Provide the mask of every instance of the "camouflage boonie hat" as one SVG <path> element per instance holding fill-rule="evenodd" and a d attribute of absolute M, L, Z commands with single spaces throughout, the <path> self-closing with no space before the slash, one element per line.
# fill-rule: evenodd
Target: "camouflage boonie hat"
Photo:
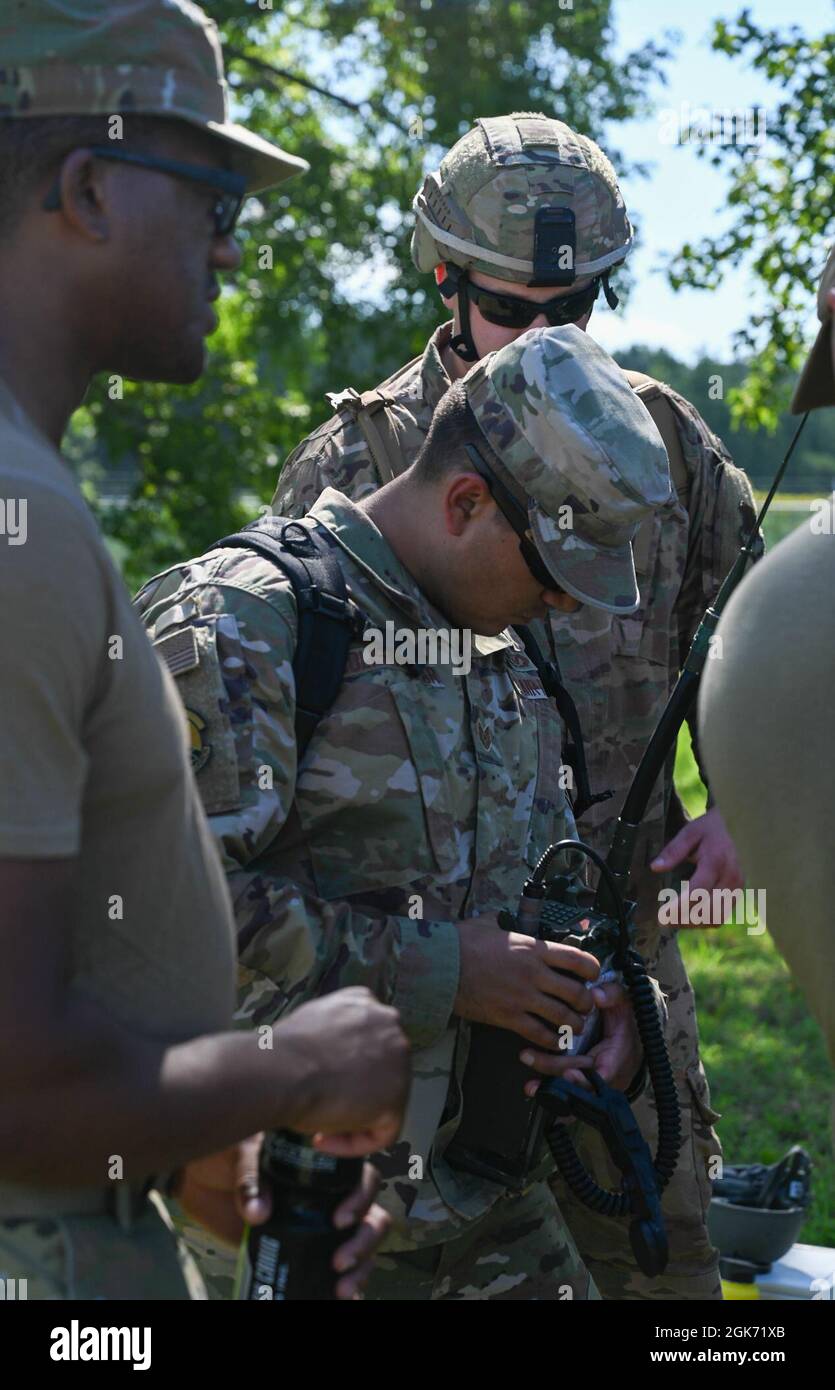
<path fill-rule="evenodd" d="M 631 545 L 637 526 L 672 496 L 668 460 L 662 439 L 646 408 L 630 387 L 619 367 L 598 344 L 574 325 L 531 330 L 474 366 L 462 381 L 478 425 L 495 455 L 494 467 L 500 479 L 527 508 L 532 538 L 544 563 L 558 585 L 580 601 L 621 615 L 635 610 L 640 602 Z"/>
<path fill-rule="evenodd" d="M 799 414 L 818 407 L 835 405 L 835 324 L 832 311 L 827 301 L 828 293 L 835 288 L 835 246 L 832 247 L 818 290 L 817 311 L 821 326 L 816 341 L 802 370 L 790 407 L 792 413 Z"/>
<path fill-rule="evenodd" d="M 231 148 L 237 170 L 246 176 L 249 193 L 266 189 L 309 167 L 306 161 L 288 153 L 228 119 L 228 93 L 217 26 L 192 0 L 0 0 L 0 116 L 22 117 L 132 113 L 177 118 L 217 136 Z"/>
<path fill-rule="evenodd" d="M 600 275 L 625 259 L 633 245 L 633 231 L 612 165 L 595 142 L 542 113 L 514 113 L 508 116 L 483 118 L 451 148 L 437 171 L 428 174 L 412 205 L 417 218 L 411 245 L 412 257 L 419 270 L 430 273 L 443 260 L 517 283 L 530 283 L 534 276 L 534 233 L 536 213 L 545 207 L 573 210 L 576 229 L 576 279 Z"/>

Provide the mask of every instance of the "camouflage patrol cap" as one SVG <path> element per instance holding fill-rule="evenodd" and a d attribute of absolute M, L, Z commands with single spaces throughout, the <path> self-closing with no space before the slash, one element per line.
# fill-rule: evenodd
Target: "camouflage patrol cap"
<path fill-rule="evenodd" d="M 177 118 L 211 133 L 227 143 L 236 168 L 247 177 L 249 192 L 260 191 L 308 168 L 308 164 L 229 120 L 228 97 L 217 25 L 191 0 L 0 0 L 0 116 L 21 117 L 132 113 Z"/>
<path fill-rule="evenodd" d="M 802 370 L 791 404 L 791 413 L 798 414 L 823 406 L 835 405 L 835 318 L 828 302 L 829 293 L 835 288 L 835 247 L 833 245 L 818 290 L 817 311 L 821 326 L 816 341 Z"/>
<path fill-rule="evenodd" d="M 427 175 L 412 204 L 417 218 L 411 245 L 412 257 L 419 270 L 429 272 L 443 260 L 518 283 L 529 283 L 534 277 L 534 233 L 536 213 L 547 206 L 573 210 L 576 224 L 576 277 L 580 279 L 601 274 L 625 259 L 632 247 L 633 232 L 612 165 L 595 142 L 542 113 L 514 113 L 506 116 L 483 118 L 448 151 L 438 170 Z"/>
<path fill-rule="evenodd" d="M 527 508 L 532 538 L 545 565 L 559 586 L 581 601 L 620 615 L 635 610 L 640 602 L 630 541 L 640 523 L 671 498 L 671 487 L 667 452 L 648 411 L 627 383 L 624 373 L 600 346 L 573 324 L 564 327 L 531 330 L 475 365 L 464 379 L 464 389 L 480 429 L 491 448 L 499 478 Z"/>

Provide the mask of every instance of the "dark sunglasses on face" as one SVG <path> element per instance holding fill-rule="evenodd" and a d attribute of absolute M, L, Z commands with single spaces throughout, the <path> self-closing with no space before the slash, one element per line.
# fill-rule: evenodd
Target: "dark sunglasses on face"
<path fill-rule="evenodd" d="M 539 315 L 544 315 L 549 325 L 555 327 L 575 322 L 590 310 L 599 293 L 600 279 L 595 277 L 587 288 L 570 295 L 554 297 L 542 303 L 538 303 L 513 295 L 486 289 L 473 283 L 466 273 L 451 274 L 448 268 L 447 279 L 452 294 L 456 292 L 462 279 L 466 278 L 466 286 L 469 299 L 476 304 L 483 318 L 495 326 L 517 329 L 528 327 Z"/>
<path fill-rule="evenodd" d="M 118 150 L 103 146 L 90 146 L 90 152 L 98 158 L 127 164 L 163 173 L 205 188 L 216 195 L 212 208 L 216 237 L 229 236 L 234 229 L 246 196 L 246 181 L 244 176 L 224 169 L 193 165 L 163 158 Z M 57 178 L 42 204 L 44 211 L 60 210 L 60 184 Z"/>
<path fill-rule="evenodd" d="M 542 588 L 554 592 L 560 587 L 546 568 L 532 539 L 527 512 L 495 474 L 475 445 L 466 444 L 464 448 L 476 471 L 486 484 L 497 507 L 519 538 L 519 549 L 532 575 Z"/>

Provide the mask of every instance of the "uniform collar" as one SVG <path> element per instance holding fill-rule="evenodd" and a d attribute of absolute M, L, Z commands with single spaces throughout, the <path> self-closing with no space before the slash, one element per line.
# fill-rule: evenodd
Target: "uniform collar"
<path fill-rule="evenodd" d="M 451 320 L 437 328 L 429 340 L 422 356 L 420 369 L 423 399 L 433 412 L 442 397 L 453 383 L 444 366 L 441 354 L 450 341 L 454 324 Z"/>
<path fill-rule="evenodd" d="M 409 572 L 397 558 L 386 539 L 364 510 L 334 488 L 325 488 L 308 514 L 322 524 L 378 588 L 405 614 L 412 625 L 430 630 L 441 630 L 449 626 L 448 621 L 432 605 Z M 480 655 L 487 655 L 516 644 L 510 632 L 506 631 L 494 637 L 473 636 L 473 647 Z"/>
<path fill-rule="evenodd" d="M 23 409 L 5 382 L 0 377 L 0 414 L 22 431 L 36 434 L 41 438 L 40 432 Z"/>

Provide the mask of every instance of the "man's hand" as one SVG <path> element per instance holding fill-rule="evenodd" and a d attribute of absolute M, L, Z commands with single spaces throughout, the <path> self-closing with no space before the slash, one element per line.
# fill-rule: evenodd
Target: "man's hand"
<path fill-rule="evenodd" d="M 336 1251 L 333 1258 L 333 1268 L 342 1275 L 336 1285 L 337 1299 L 349 1300 L 358 1298 L 372 1271 L 376 1251 L 389 1230 L 391 1219 L 388 1213 L 374 1201 L 382 1179 L 372 1164 L 365 1163 L 360 1185 L 343 1202 L 334 1213 L 334 1224 L 341 1229 L 360 1223 L 358 1229 L 349 1240 Z"/>
<path fill-rule="evenodd" d="M 240 1243 L 245 1224 L 256 1225 L 263 1223 L 270 1215 L 271 1205 L 269 1194 L 259 1187 L 258 1164 L 262 1135 L 256 1135 L 223 1151 L 192 1162 L 179 1171 L 169 1191 L 169 1195 L 175 1196 L 185 1212 L 221 1240 L 234 1247 Z"/>
<path fill-rule="evenodd" d="M 499 928 L 495 915 L 459 922 L 460 954 L 460 981 L 454 1011 L 460 1017 L 510 1030 L 539 1047 L 550 1048 L 554 1043 L 553 1028 L 566 1024 L 579 1034 L 595 1001 L 582 981 L 597 979 L 600 967 L 595 957 L 576 948 L 539 940 Z"/>
<path fill-rule="evenodd" d="M 238 1246 L 246 1225 L 255 1226 L 265 1223 L 272 1212 L 271 1194 L 265 1189 L 259 1189 L 258 1162 L 262 1136 L 258 1135 L 219 1153 L 186 1165 L 172 1190 L 186 1213 L 230 1246 Z M 380 1177 L 373 1165 L 365 1163 L 360 1184 L 340 1205 L 334 1214 L 334 1224 L 339 1230 L 358 1225 L 358 1229 L 334 1254 L 333 1269 L 343 1276 L 336 1282 L 337 1299 L 350 1300 L 357 1298 L 372 1272 L 374 1254 L 390 1227 L 390 1217 L 374 1200 L 380 1185 Z"/>
<path fill-rule="evenodd" d="M 685 825 L 652 862 L 650 868 L 657 873 L 663 873 L 688 860 L 695 864 L 696 869 L 689 883 L 691 893 L 698 888 L 735 890 L 743 887 L 744 883 L 734 844 L 728 832 L 718 808 L 714 807 L 703 815 Z M 724 921 L 710 921 L 696 926 L 721 927 Z M 678 925 L 689 926 L 689 922 L 680 921 Z"/>
<path fill-rule="evenodd" d="M 622 986 L 611 981 L 590 991 L 601 1012 L 604 1036 L 587 1054 L 573 1058 L 553 1052 L 544 1052 L 527 1049 L 520 1054 L 522 1062 L 547 1076 L 563 1076 L 571 1082 L 589 1088 L 582 1071 L 593 1068 L 610 1086 L 622 1091 L 627 1089 L 640 1069 L 643 1052 L 631 1004 Z M 524 1090 L 529 1097 L 535 1095 L 540 1083 L 533 1080 L 525 1083 Z"/>
<path fill-rule="evenodd" d="M 399 1023 L 397 1010 L 379 1003 L 365 987 L 348 987 L 305 1004 L 274 1026 L 275 1052 L 278 1065 L 290 1068 L 296 1074 L 295 1103 L 285 1121 L 288 1127 L 312 1136 L 315 1148 L 344 1158 L 361 1156 L 392 1145 L 399 1134 L 410 1086 L 409 1045 Z"/>

